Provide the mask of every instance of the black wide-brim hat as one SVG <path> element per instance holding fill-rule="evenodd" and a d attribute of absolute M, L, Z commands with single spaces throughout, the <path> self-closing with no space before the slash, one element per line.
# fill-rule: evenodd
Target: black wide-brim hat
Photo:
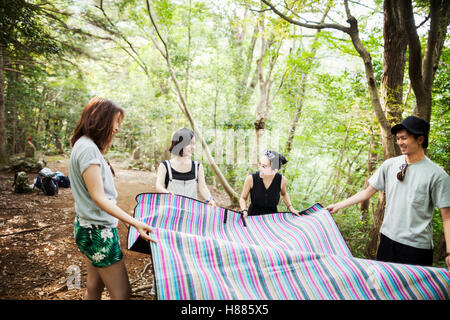
<path fill-rule="evenodd" d="M 396 125 L 391 128 L 391 132 L 394 136 L 398 131 L 404 129 L 413 134 L 418 135 L 422 135 L 426 138 L 423 144 L 423 149 L 427 148 L 428 144 L 428 136 L 430 128 L 430 125 L 424 120 L 420 118 L 413 116 L 408 116 L 408 117 L 404 119 L 401 123 Z"/>

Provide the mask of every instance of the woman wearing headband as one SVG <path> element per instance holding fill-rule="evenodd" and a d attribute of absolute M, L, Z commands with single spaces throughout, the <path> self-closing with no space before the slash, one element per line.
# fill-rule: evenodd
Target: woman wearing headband
<path fill-rule="evenodd" d="M 298 216 L 299 212 L 293 207 L 288 193 L 286 187 L 288 182 L 286 178 L 277 172 L 287 161 L 285 157 L 275 151 L 265 151 L 260 158 L 259 165 L 259 169 L 256 173 L 250 174 L 246 177 L 243 190 L 239 201 L 241 210 L 245 218 L 249 215 L 258 215 L 278 212 L 277 206 L 281 196 L 285 204 L 290 212 Z M 250 193 L 251 203 L 247 210 L 247 200 Z"/>

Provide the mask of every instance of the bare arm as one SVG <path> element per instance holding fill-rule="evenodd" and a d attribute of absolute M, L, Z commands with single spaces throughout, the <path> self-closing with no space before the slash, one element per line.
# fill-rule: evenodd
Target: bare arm
<path fill-rule="evenodd" d="M 441 214 L 443 223 L 444 235 L 446 243 L 446 253 L 450 253 L 450 207 L 445 207 L 440 209 Z M 449 271 L 450 273 L 450 255 L 445 258 L 445 260 Z"/>
<path fill-rule="evenodd" d="M 214 199 L 213 201 L 212 196 L 207 186 L 205 178 L 204 169 L 202 165 L 202 164 L 199 165 L 198 178 L 198 186 L 200 195 L 206 200 L 207 200 L 211 199 L 208 203 L 210 205 L 216 206 L 214 205 L 216 205 Z"/>
<path fill-rule="evenodd" d="M 167 170 L 163 163 L 160 163 L 160 164 L 157 170 L 157 175 L 156 184 L 155 186 L 156 192 L 163 193 L 172 193 L 165 188 L 165 178 Z"/>
<path fill-rule="evenodd" d="M 245 180 L 243 190 L 240 197 L 239 202 L 239 206 L 240 204 L 241 211 L 247 209 L 247 201 L 250 191 L 250 190 L 252 187 L 253 179 L 251 175 L 247 175 L 246 179 Z M 246 210 L 244 213 L 245 218 L 246 216 L 247 218 L 248 213 Z"/>
<path fill-rule="evenodd" d="M 281 187 L 281 191 L 280 193 L 282 197 L 283 201 L 290 212 L 298 216 L 299 216 L 299 213 L 292 205 L 289 194 L 288 193 L 286 188 L 287 184 L 287 177 L 286 179 L 283 175 L 282 180 Z"/>
<path fill-rule="evenodd" d="M 369 185 L 367 188 L 344 200 L 335 204 L 328 205 L 325 209 L 329 211 L 329 212 L 333 214 L 338 212 L 339 210 L 347 207 L 361 202 L 367 200 L 373 196 L 378 190 Z"/>
<path fill-rule="evenodd" d="M 146 224 L 139 221 L 132 217 L 116 205 L 110 200 L 105 196 L 103 182 L 101 175 L 101 169 L 99 165 L 91 165 L 84 171 L 82 175 L 89 194 L 96 205 L 102 210 L 124 222 L 124 223 L 133 225 L 138 231 L 142 238 L 157 243 L 146 232 L 153 233 L 152 229 Z"/>

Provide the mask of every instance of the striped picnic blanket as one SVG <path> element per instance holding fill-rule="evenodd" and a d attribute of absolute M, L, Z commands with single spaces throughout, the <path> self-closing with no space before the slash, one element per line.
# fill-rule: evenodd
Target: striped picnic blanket
<path fill-rule="evenodd" d="M 151 245 L 157 299 L 200 299 L 204 300 L 231 299 L 438 299 L 450 299 L 450 275 L 446 269 L 389 263 L 353 258 L 331 215 L 318 204 L 306 209 L 303 216 L 297 217 L 290 213 L 279 213 L 243 218 L 239 213 L 220 207 L 213 208 L 200 201 L 177 195 L 147 193 L 136 196 L 135 218 L 146 223 L 154 228 L 154 237 L 158 243 Z M 149 245 L 140 238 L 135 228 L 131 227 L 128 236 L 128 249 L 145 252 Z"/>

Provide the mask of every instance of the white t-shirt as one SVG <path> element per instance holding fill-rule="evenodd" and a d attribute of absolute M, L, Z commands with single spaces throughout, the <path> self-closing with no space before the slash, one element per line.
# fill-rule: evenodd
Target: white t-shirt
<path fill-rule="evenodd" d="M 117 193 L 114 184 L 113 176 L 111 170 L 104 157 L 95 143 L 89 137 L 83 136 L 74 144 L 70 158 L 69 172 L 72 191 L 75 202 L 75 209 L 78 220 L 81 226 L 96 225 L 102 225 L 111 228 L 117 227 L 118 219 L 100 209 L 93 201 L 86 187 L 82 174 L 91 165 L 96 164 L 100 164 L 104 190 L 106 197 L 116 203 Z"/>
<path fill-rule="evenodd" d="M 426 157 L 418 162 L 408 165 L 403 182 L 397 179 L 397 174 L 400 170 L 399 167 L 405 163 L 405 156 L 402 155 L 386 160 L 368 181 L 371 186 L 378 190 L 384 190 L 386 193 L 386 205 L 384 217 L 380 232 L 389 238 L 403 244 L 418 248 L 429 249 L 433 248 L 432 234 L 432 226 L 431 222 L 433 214 L 434 207 L 440 208 L 450 207 L 450 177 L 443 169 Z"/>

